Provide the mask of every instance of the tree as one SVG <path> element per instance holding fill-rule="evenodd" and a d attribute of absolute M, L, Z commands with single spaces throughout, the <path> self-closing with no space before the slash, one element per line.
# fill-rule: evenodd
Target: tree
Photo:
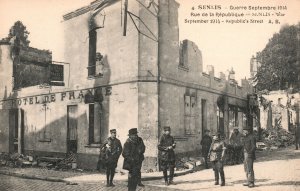
<path fill-rule="evenodd" d="M 261 67 L 258 69 L 257 76 L 257 89 L 260 90 L 266 89 L 271 90 L 279 90 L 286 89 L 290 87 L 299 88 L 300 80 L 298 76 L 300 72 L 299 63 L 297 59 L 298 49 L 300 48 L 299 44 L 299 40 L 297 36 L 300 31 L 300 23 L 297 25 L 293 25 L 289 26 L 287 25 L 282 27 L 279 33 L 275 33 L 269 41 L 266 46 L 262 51 L 257 53 L 257 60 L 261 63 Z"/>
<path fill-rule="evenodd" d="M 16 41 L 22 46 L 29 46 L 30 41 L 28 39 L 28 35 L 30 34 L 26 29 L 26 25 L 25 27 L 21 21 L 18 21 L 10 28 L 8 36 L 10 39 L 14 37 L 16 37 Z"/>

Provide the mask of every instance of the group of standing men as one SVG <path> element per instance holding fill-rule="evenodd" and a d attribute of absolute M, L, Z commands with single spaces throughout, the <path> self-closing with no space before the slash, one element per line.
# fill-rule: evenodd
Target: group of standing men
<path fill-rule="evenodd" d="M 256 140 L 254 136 L 251 132 L 249 128 L 247 127 L 243 129 L 243 136 L 239 131 L 237 127 L 235 127 L 233 132 L 229 140 L 229 143 L 233 149 L 233 159 L 237 164 L 240 159 L 240 154 L 243 150 L 244 158 L 244 168 L 247 178 L 247 182 L 242 185 L 247 186 L 250 188 L 254 187 L 254 180 L 255 182 L 253 164 L 255 159 L 256 159 L 255 155 L 256 145 Z M 211 162 L 214 173 L 215 179 L 215 185 L 219 185 L 219 177 L 221 177 L 221 181 L 220 186 L 225 186 L 225 174 L 223 169 L 225 160 L 225 156 L 226 150 L 228 146 L 221 138 L 219 133 L 214 134 L 211 139 L 209 135 L 209 130 L 206 130 L 203 138 L 201 142 L 202 148 L 202 156 L 204 157 L 205 161 L 206 168 L 208 168 L 208 160 Z"/>
<path fill-rule="evenodd" d="M 107 187 L 114 187 L 113 180 L 119 157 L 122 154 L 124 158 L 123 168 L 129 171 L 128 180 L 128 190 L 135 190 L 137 185 L 144 186 L 141 182 L 141 171 L 142 163 L 144 159 L 145 146 L 143 142 L 142 138 L 137 135 L 137 130 L 138 129 L 134 128 L 129 130 L 129 137 L 126 141 L 124 145 L 124 150 L 122 147 L 120 140 L 116 138 L 116 129 L 111 129 L 110 132 L 111 134 L 104 143 L 100 150 L 100 154 L 99 159 L 104 165 L 106 169 Z"/>
<path fill-rule="evenodd" d="M 106 168 L 107 183 L 107 187 L 114 187 L 113 180 L 118 161 L 121 154 L 124 158 L 123 169 L 128 170 L 128 190 L 132 191 L 136 190 L 136 187 L 139 186 L 144 187 L 141 181 L 141 171 L 142 163 L 144 159 L 145 146 L 142 138 L 138 136 L 137 128 L 133 128 L 129 130 L 128 138 L 125 143 L 123 149 L 120 140 L 116 138 L 116 130 L 114 129 L 110 130 L 111 136 L 107 138 L 100 150 L 100 160 L 103 161 Z M 175 184 L 173 181 L 175 164 L 175 154 L 174 150 L 176 146 L 174 139 L 170 134 L 170 127 L 164 127 L 164 132 L 160 139 L 158 147 L 159 153 L 160 165 L 162 169 L 166 185 Z M 169 177 L 167 174 L 168 168 L 170 172 Z"/>
<path fill-rule="evenodd" d="M 145 146 L 142 138 L 138 136 L 137 127 L 129 130 L 128 138 L 125 143 L 123 149 L 119 139 L 116 138 L 116 130 L 114 129 L 110 130 L 111 135 L 105 142 L 100 151 L 100 157 L 104 159 L 106 168 L 107 182 L 108 187 L 114 186 L 113 180 L 119 157 L 121 153 L 124 158 L 123 169 L 128 170 L 128 191 L 135 191 L 137 186 L 144 186 L 141 182 L 141 169 L 144 158 Z M 216 133 L 211 138 L 209 135 L 209 131 L 207 130 L 201 142 L 202 148 L 202 155 L 205 159 L 206 168 L 208 168 L 208 160 L 211 162 L 215 177 L 215 185 L 219 185 L 219 176 L 221 180 L 220 186 L 225 186 L 225 174 L 223 169 L 225 160 L 225 155 L 227 147 L 224 141 L 220 136 L 220 133 Z M 244 155 L 244 168 L 246 173 L 247 181 L 243 186 L 254 187 L 254 176 L 253 163 L 255 159 L 256 140 L 254 136 L 247 127 L 243 131 L 243 137 L 236 127 L 230 139 L 231 144 L 236 143 L 236 139 L 240 139 L 241 148 L 238 143 L 238 147 L 234 147 L 239 152 L 243 151 Z M 158 156 L 160 162 L 160 166 L 164 176 L 165 184 L 167 186 L 171 184 L 175 185 L 173 180 L 175 164 L 175 154 L 174 150 L 176 146 L 174 139 L 171 135 L 171 130 L 168 126 L 164 128 L 164 134 L 159 138 L 158 151 L 159 151 Z M 167 173 L 169 169 L 169 177 Z"/>

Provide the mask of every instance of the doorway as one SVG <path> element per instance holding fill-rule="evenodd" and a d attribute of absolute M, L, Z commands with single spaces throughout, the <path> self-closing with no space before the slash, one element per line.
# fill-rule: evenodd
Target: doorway
<path fill-rule="evenodd" d="M 17 153 L 21 154 L 24 153 L 24 110 L 20 109 L 10 109 L 9 112 L 9 152 L 13 153 Z"/>
<path fill-rule="evenodd" d="M 77 120 L 77 116 L 78 106 L 76 105 L 71 105 L 67 106 L 67 153 L 73 152 L 71 153 L 77 153 L 77 124 L 78 124 Z"/>
<path fill-rule="evenodd" d="M 206 101 L 205 99 L 201 99 L 201 110 L 202 118 L 201 116 L 202 122 L 201 120 L 202 130 L 202 138 L 205 134 L 205 130 L 207 130 L 207 106 Z"/>

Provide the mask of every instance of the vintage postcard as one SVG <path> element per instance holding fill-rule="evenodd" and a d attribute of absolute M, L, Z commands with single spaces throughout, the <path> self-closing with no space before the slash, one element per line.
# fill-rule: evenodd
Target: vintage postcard
<path fill-rule="evenodd" d="M 300 0 L 127 0 L 67 0 L 63 1 L 45 0 L 0 0 L 0 191 L 39 190 L 196 190 L 300 190 L 300 153 L 298 149 L 300 142 L 299 108 L 300 102 Z"/>

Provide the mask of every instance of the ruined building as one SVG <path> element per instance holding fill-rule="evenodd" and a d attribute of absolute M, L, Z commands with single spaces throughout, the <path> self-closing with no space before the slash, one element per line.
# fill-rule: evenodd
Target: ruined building
<path fill-rule="evenodd" d="M 70 151 L 77 153 L 77 164 L 79 168 L 96 169 L 100 145 L 109 134 L 109 129 L 117 129 L 117 134 L 123 144 L 127 138 L 129 128 L 138 128 L 139 136 L 143 137 L 146 147 L 145 160 L 143 169 L 157 169 L 157 144 L 164 126 L 170 126 L 177 143 L 176 152 L 179 157 L 183 155 L 188 156 L 199 155 L 201 148 L 200 143 L 205 129 L 209 129 L 213 132 L 220 131 L 227 139 L 234 125 L 241 127 L 248 125 L 246 113 L 247 109 L 247 94 L 252 93 L 252 89 L 247 80 L 242 80 L 242 86 L 237 85 L 233 75 L 227 80 L 223 73 L 220 78 L 216 77 L 212 67 L 209 74 L 204 73 L 201 52 L 194 42 L 187 40 L 179 41 L 178 10 L 180 5 L 174 0 L 146 1 L 128 1 L 127 21 L 125 17 L 124 5 L 120 11 L 121 1 L 95 1 L 88 5 L 63 16 L 63 23 L 65 34 L 65 43 L 63 81 L 63 86 L 51 85 L 41 89 L 35 84 L 14 89 L 11 85 L 14 58 L 10 56 L 11 43 L 1 43 L 1 60 L 0 67 L 5 68 L 5 75 L 1 75 L 1 89 L 1 95 L 6 92 L 1 98 L 2 107 L 1 118 L 1 152 L 13 151 L 14 143 L 18 142 L 19 152 L 33 152 L 37 155 L 44 156 L 63 156 Z M 16 118 L 11 111 L 17 111 Z M 119 18 L 122 9 L 122 19 Z M 123 162 L 122 156 L 119 162 Z"/>

